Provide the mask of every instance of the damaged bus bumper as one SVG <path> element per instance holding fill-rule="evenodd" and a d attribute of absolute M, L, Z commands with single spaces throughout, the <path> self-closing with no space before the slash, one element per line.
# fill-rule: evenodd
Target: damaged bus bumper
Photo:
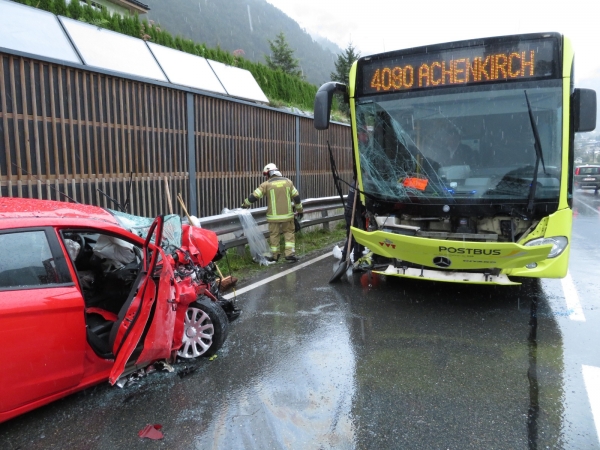
<path fill-rule="evenodd" d="M 365 231 L 352 227 L 352 233 L 357 242 L 371 250 L 375 254 L 391 260 L 387 269 L 375 272 L 386 275 L 409 278 L 458 283 L 511 285 L 518 284 L 509 279 L 507 275 L 528 276 L 527 267 L 532 267 L 535 273 L 537 266 L 546 264 L 552 245 L 526 246 L 510 242 L 478 242 L 430 239 L 381 231 Z M 560 265 L 561 261 L 555 261 Z"/>
<path fill-rule="evenodd" d="M 494 275 L 490 273 L 477 273 L 454 271 L 445 271 L 432 269 L 403 267 L 394 267 L 394 265 L 389 265 L 385 271 L 378 271 L 374 270 L 373 273 L 377 273 L 382 275 L 433 281 L 475 284 L 510 285 L 520 285 L 521 283 L 511 281 L 505 274 Z"/>

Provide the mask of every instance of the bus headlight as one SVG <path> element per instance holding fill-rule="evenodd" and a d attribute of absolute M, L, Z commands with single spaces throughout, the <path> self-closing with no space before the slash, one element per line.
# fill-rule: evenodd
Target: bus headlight
<path fill-rule="evenodd" d="M 560 255 L 564 251 L 568 244 L 568 239 L 562 235 L 557 237 L 550 237 L 540 238 L 534 239 L 524 244 L 524 246 L 536 246 L 543 245 L 552 244 L 552 248 L 548 255 L 548 258 L 554 258 Z"/>

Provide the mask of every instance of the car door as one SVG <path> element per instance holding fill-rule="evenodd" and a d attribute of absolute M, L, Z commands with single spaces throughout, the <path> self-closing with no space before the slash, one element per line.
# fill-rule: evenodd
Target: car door
<path fill-rule="evenodd" d="M 131 294 L 131 298 L 127 301 L 119 314 L 118 319 L 113 326 L 110 340 L 115 357 L 115 361 L 108 380 L 113 385 L 127 369 L 142 367 L 155 360 L 169 357 L 173 331 L 173 325 L 165 327 L 165 323 L 174 323 L 175 313 L 170 303 L 174 301 L 171 291 L 163 288 L 170 283 L 172 271 L 160 246 L 150 242 L 158 243 L 162 241 L 163 224 L 164 216 L 158 216 L 150 228 L 143 247 L 143 264 L 140 276 Z M 152 331 L 158 329 L 163 331 L 160 339 L 156 339 L 156 333 Z"/>
<path fill-rule="evenodd" d="M 0 359 L 2 366 L 0 373 L 0 419 L 4 413 L 66 391 L 78 385 L 83 378 L 86 343 L 84 316 L 84 302 L 80 292 L 73 282 L 68 269 L 68 264 L 55 232 L 51 227 L 0 230 Z"/>

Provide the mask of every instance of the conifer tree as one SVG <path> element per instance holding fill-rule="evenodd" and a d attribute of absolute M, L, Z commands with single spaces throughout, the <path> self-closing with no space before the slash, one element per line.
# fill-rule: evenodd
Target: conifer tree
<path fill-rule="evenodd" d="M 110 27 L 111 17 L 112 17 L 110 12 L 106 6 L 102 6 L 100 15 L 101 17 L 100 21 L 101 20 L 104 24 L 105 29 Z"/>
<path fill-rule="evenodd" d="M 349 81 L 349 73 L 352 65 L 356 60 L 360 58 L 360 53 L 358 53 L 352 43 L 349 43 L 347 48 L 340 54 L 338 54 L 337 60 L 335 63 L 335 71 L 330 74 L 332 81 L 336 81 L 348 85 Z"/>
<path fill-rule="evenodd" d="M 138 14 L 136 13 L 135 15 L 130 18 L 131 28 L 131 36 L 138 37 L 140 37 L 141 33 L 141 23 Z"/>
<path fill-rule="evenodd" d="M 69 17 L 77 20 L 81 17 L 83 13 L 83 9 L 79 1 L 80 0 L 71 0 L 67 8 L 68 14 Z"/>
<path fill-rule="evenodd" d="M 122 17 L 121 18 L 121 25 L 122 33 L 131 36 L 134 34 L 132 25 L 132 21 L 130 17 L 124 16 Z"/>
<path fill-rule="evenodd" d="M 120 18 L 119 14 L 114 14 L 111 16 L 110 23 L 108 26 L 111 30 L 118 32 L 121 32 L 121 27 Z"/>
<path fill-rule="evenodd" d="M 67 5 L 65 0 L 54 0 L 54 10 L 55 14 L 63 16 L 67 16 Z"/>
<path fill-rule="evenodd" d="M 286 40 L 284 33 L 280 32 L 274 41 L 268 40 L 271 51 L 271 55 L 265 57 L 268 67 L 274 70 L 279 69 L 285 73 L 298 77 L 302 77 L 302 72 L 301 72 L 298 59 L 294 58 L 292 50 Z"/>
<path fill-rule="evenodd" d="M 336 81 L 344 84 L 347 86 L 349 83 L 349 73 L 353 63 L 361 56 L 356 50 L 352 43 L 349 43 L 347 48 L 340 54 L 338 54 L 337 60 L 335 63 L 335 71 L 330 74 L 332 81 Z M 340 110 L 346 114 L 350 112 L 347 100 L 342 94 L 336 94 L 336 98 L 338 99 L 338 106 Z"/>
<path fill-rule="evenodd" d="M 40 9 L 51 12 L 55 12 L 53 10 L 53 1 L 51 0 L 39 0 L 37 5 L 36 6 Z"/>
<path fill-rule="evenodd" d="M 88 1 L 87 5 L 83 6 L 82 9 L 81 20 L 86 22 L 89 23 L 94 23 L 95 19 L 95 11 L 91 6 L 91 5 L 88 0 Z"/>

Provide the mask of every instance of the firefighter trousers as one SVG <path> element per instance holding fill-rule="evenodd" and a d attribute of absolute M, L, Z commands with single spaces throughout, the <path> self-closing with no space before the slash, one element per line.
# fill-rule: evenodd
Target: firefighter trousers
<path fill-rule="evenodd" d="M 268 227 L 270 234 L 269 243 L 270 241 L 270 249 L 273 257 L 276 258 L 280 251 L 280 237 L 283 233 L 285 242 L 285 256 L 295 255 L 295 229 L 294 220 L 293 218 L 288 221 L 280 222 L 268 222 Z"/>

